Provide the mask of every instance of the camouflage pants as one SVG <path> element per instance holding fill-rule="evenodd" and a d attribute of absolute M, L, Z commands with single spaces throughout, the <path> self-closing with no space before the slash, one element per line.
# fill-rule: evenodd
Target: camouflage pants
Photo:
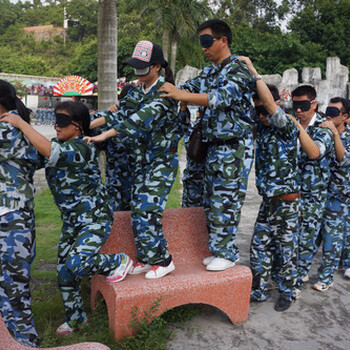
<path fill-rule="evenodd" d="M 286 201 L 264 198 L 259 210 L 255 225 L 250 248 L 250 262 L 253 275 L 252 297 L 256 300 L 263 301 L 269 299 L 268 280 L 277 253 L 278 264 L 277 277 L 279 291 L 288 300 L 293 300 L 295 296 L 294 291 L 297 279 L 297 249 L 299 226 L 299 219 L 298 215 L 299 209 L 299 201 Z"/>
<path fill-rule="evenodd" d="M 21 344 L 26 346 L 35 347 L 39 346 L 39 342 L 38 335 L 35 329 L 31 305 L 31 295 L 29 287 L 31 264 L 35 256 L 35 228 L 34 215 L 32 210 L 23 210 L 12 211 L 6 215 L 0 216 L 0 310 L 2 317 L 7 327 L 14 338 Z"/>
<path fill-rule="evenodd" d="M 235 241 L 241 214 L 241 209 L 243 205 L 247 189 L 248 177 L 253 161 L 253 155 L 254 147 L 252 138 L 247 138 L 238 142 L 233 145 L 225 145 L 219 146 L 213 145 L 209 147 L 205 172 L 205 211 L 209 235 L 209 248 L 215 256 L 235 261 L 239 258 L 239 253 Z"/>
<path fill-rule="evenodd" d="M 90 211 L 78 215 L 74 213 L 63 215 L 63 224 L 60 237 L 58 249 L 57 272 L 58 283 L 65 309 L 65 321 L 69 323 L 72 328 L 82 323 L 87 316 L 83 310 L 83 303 L 80 288 L 81 278 L 97 274 L 107 275 L 112 271 L 117 268 L 125 257 L 125 254 L 100 254 L 99 251 L 110 233 L 112 225 L 112 213 L 108 210 L 103 210 L 95 208 Z"/>
<path fill-rule="evenodd" d="M 349 269 L 350 267 L 350 205 L 348 202 L 347 205 L 345 216 L 344 214 L 345 221 L 344 225 L 345 225 L 344 231 L 343 242 L 341 258 L 341 264 L 345 269 Z"/>
<path fill-rule="evenodd" d="M 129 148 L 124 146 L 124 144 L 117 137 L 116 141 L 109 141 L 107 148 L 105 151 L 106 155 L 106 186 L 108 193 L 112 199 L 113 207 L 113 211 L 123 211 L 130 210 L 131 192 L 132 183 L 131 179 L 133 163 Z"/>
<path fill-rule="evenodd" d="M 318 277 L 320 281 L 330 285 L 333 282 L 334 270 L 338 267 L 342 248 L 345 229 L 345 217 L 348 213 L 348 204 L 343 202 L 344 201 L 328 193 L 323 219 L 322 220 L 321 235 L 323 243 L 323 252 L 321 264 L 318 270 Z"/>
<path fill-rule="evenodd" d="M 182 207 L 199 207 L 203 206 L 203 202 L 205 173 L 205 165 L 195 162 L 188 157 L 187 158 L 187 163 L 183 173 L 183 188 Z"/>
<path fill-rule="evenodd" d="M 326 198 L 326 194 L 320 194 L 317 196 L 313 196 L 302 193 L 300 205 L 301 219 L 300 231 L 298 243 L 298 280 L 297 284 L 298 288 L 301 288 L 303 284 L 302 280 L 310 271 L 313 259 L 317 251 L 321 241 L 320 231 L 322 222 L 320 218 L 322 218 L 324 213 Z"/>
<path fill-rule="evenodd" d="M 137 256 L 139 261 L 153 265 L 167 265 L 171 257 L 167 248 L 168 245 L 163 232 L 161 220 L 171 188 L 177 174 L 178 162 L 178 155 L 176 151 L 175 153 L 170 153 L 164 157 L 155 157 L 152 162 L 145 164 L 139 162 L 135 162 L 134 177 L 134 182 L 132 190 L 131 213 L 132 224 L 135 242 L 137 250 Z"/>

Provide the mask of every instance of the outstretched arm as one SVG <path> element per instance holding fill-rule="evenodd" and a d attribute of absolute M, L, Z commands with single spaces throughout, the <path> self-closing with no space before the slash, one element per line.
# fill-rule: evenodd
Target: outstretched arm
<path fill-rule="evenodd" d="M 113 137 L 117 135 L 117 131 L 114 129 L 110 129 L 106 131 L 99 135 L 91 137 L 89 136 L 84 137 L 83 140 L 87 141 L 87 143 L 94 142 L 92 143 L 97 143 L 102 142 L 109 138 Z"/>
<path fill-rule="evenodd" d="M 288 117 L 293 120 L 293 121 L 298 128 L 299 130 L 299 139 L 301 147 L 310 159 L 317 159 L 320 155 L 320 149 L 297 120 L 291 115 L 287 114 Z"/>
<path fill-rule="evenodd" d="M 324 127 L 330 129 L 333 134 L 335 151 L 336 157 L 338 162 L 340 162 L 343 160 L 345 152 L 345 148 L 344 147 L 337 129 L 332 121 L 328 120 L 320 124 L 320 127 Z"/>
<path fill-rule="evenodd" d="M 90 129 L 92 129 L 105 125 L 106 122 L 105 117 L 101 117 L 97 118 L 92 121 L 91 121 L 90 125 Z"/>
<path fill-rule="evenodd" d="M 46 157 L 50 157 L 51 151 L 51 142 L 44 136 L 37 131 L 19 116 L 15 114 L 11 113 L 6 113 L 1 116 L 0 121 L 6 122 L 11 124 L 15 127 L 21 130 L 24 135 L 28 138 L 31 143 L 37 150 L 41 154 Z"/>
<path fill-rule="evenodd" d="M 259 98 L 271 116 L 272 115 L 277 111 L 277 106 L 269 89 L 265 82 L 261 79 L 256 80 L 257 91 L 259 96 Z M 252 63 L 249 57 L 244 56 L 240 56 L 239 55 L 238 60 L 243 61 L 246 63 L 247 67 L 251 73 L 252 73 L 255 78 L 259 77 L 259 75 Z"/>

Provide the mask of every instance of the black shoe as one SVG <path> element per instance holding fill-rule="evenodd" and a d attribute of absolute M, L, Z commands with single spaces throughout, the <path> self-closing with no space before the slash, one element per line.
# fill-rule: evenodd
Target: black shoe
<path fill-rule="evenodd" d="M 276 312 L 277 311 L 282 312 L 286 310 L 291 306 L 292 302 L 293 301 L 285 299 L 283 296 L 280 296 L 274 308 Z"/>

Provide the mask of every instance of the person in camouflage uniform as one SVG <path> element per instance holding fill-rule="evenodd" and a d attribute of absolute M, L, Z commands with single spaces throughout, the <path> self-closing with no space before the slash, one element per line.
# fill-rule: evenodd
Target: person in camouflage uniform
<path fill-rule="evenodd" d="M 344 122 L 348 117 L 350 106 L 348 100 L 338 97 L 330 100 L 330 104 L 327 108 L 325 114 L 328 120 L 319 126 L 328 128 L 333 134 L 334 139 L 335 153 L 332 155 L 330 165 L 331 179 L 328 186 L 327 198 L 324 215 L 322 220 L 321 233 L 323 244 L 323 254 L 321 264 L 318 270 L 318 281 L 313 287 L 317 290 L 322 292 L 328 290 L 333 284 L 334 270 L 338 266 L 342 250 L 344 235 L 346 232 L 346 219 L 348 215 L 348 209 L 350 205 L 350 182 L 349 178 L 350 166 L 350 127 Z"/>
<path fill-rule="evenodd" d="M 171 256 L 167 248 L 168 244 L 164 236 L 161 221 L 170 190 L 177 174 L 178 162 L 177 146 L 181 135 L 181 124 L 177 111 L 177 104 L 174 100 L 161 98 L 158 89 L 166 82 L 159 74 L 161 67 L 165 68 L 166 80 L 172 79 L 172 74 L 159 46 L 149 41 L 140 41 L 135 47 L 132 58 L 127 63 L 132 66 L 142 85 L 129 90 L 125 98 L 121 100 L 118 113 L 106 112 L 99 113 L 100 118 L 91 123 L 91 127 L 99 126 L 105 123 L 110 130 L 96 137 L 86 139 L 92 142 L 99 142 L 118 135 L 122 138 L 128 137 L 134 162 L 132 183 L 131 206 L 131 218 L 138 259 L 129 273 L 133 274 L 146 273 L 145 277 L 151 279 L 163 277 L 175 269 Z M 167 75 L 171 73 L 171 77 Z"/>
<path fill-rule="evenodd" d="M 3 319 L 12 336 L 22 345 L 33 347 L 39 346 L 38 335 L 34 325 L 31 303 L 31 294 L 29 289 L 31 264 L 35 256 L 35 236 L 34 205 L 34 193 L 33 178 L 34 172 L 38 165 L 38 156 L 37 152 L 20 130 L 0 120 L 0 127 L 0 253 L 0 312 Z M 14 87 L 7 82 L 0 80 L 0 115 L 6 112 L 17 114 L 29 123 L 29 112 L 16 95 Z"/>
<path fill-rule="evenodd" d="M 105 151 L 106 161 L 105 172 L 106 184 L 106 188 L 109 195 L 112 199 L 112 205 L 113 211 L 125 211 L 130 210 L 131 192 L 132 183 L 131 183 L 133 171 L 132 171 L 134 162 L 133 161 L 128 138 L 121 139 L 117 137 L 115 138 L 111 138 L 101 144 L 97 145 L 99 149 Z M 129 84 L 124 86 L 118 98 L 121 100 L 125 97 L 129 89 L 131 89 L 134 85 Z M 96 135 L 107 130 L 106 126 L 102 126 L 94 130 Z M 117 111 L 117 105 L 109 107 L 109 109 Z M 92 115 L 92 120 L 100 116 L 97 113 Z"/>
<path fill-rule="evenodd" d="M 199 207 L 204 206 L 204 193 L 205 165 L 194 161 L 186 154 L 186 166 L 183 172 L 183 179 L 182 177 L 183 187 L 182 206 L 183 208 L 190 207 Z M 189 144 L 189 140 L 195 124 L 198 120 L 198 112 L 196 120 L 192 120 L 190 111 L 187 107 L 187 104 L 181 103 L 180 106 L 179 116 L 182 122 L 183 130 L 183 138 L 186 151 Z"/>
<path fill-rule="evenodd" d="M 320 125 L 324 120 L 316 111 L 317 106 L 315 89 L 311 86 L 307 85 L 303 85 L 296 88 L 292 93 L 293 109 L 301 125 L 307 132 L 317 146 L 316 157 L 310 157 L 304 149 L 299 151 L 298 158 L 298 166 L 301 184 L 301 201 L 300 205 L 301 217 L 301 224 L 298 245 L 298 273 L 297 292 L 299 297 L 299 292 L 302 287 L 304 282 L 308 280 L 308 273 L 311 267 L 313 258 L 317 251 L 319 245 L 321 221 L 324 212 L 327 193 L 327 189 L 330 178 L 329 163 L 331 155 L 333 151 L 333 137 L 331 131 L 326 128 L 321 128 Z"/>
<path fill-rule="evenodd" d="M 97 274 L 107 275 L 106 282 L 118 282 L 125 278 L 128 271 L 132 266 L 132 260 L 124 254 L 101 254 L 99 251 L 111 231 L 113 216 L 109 198 L 101 181 L 98 165 L 98 154 L 95 147 L 83 141 L 83 134 L 89 134 L 90 118 L 88 108 L 81 102 L 65 102 L 58 105 L 55 110 L 57 138 L 53 139 L 51 142 L 24 122 L 8 115 L 4 119 L 20 129 L 43 156 L 47 181 L 54 198 L 56 204 L 60 210 L 63 223 L 58 248 L 57 272 L 58 282 L 65 309 L 65 322 L 56 330 L 57 334 L 67 334 L 80 327 L 87 321 L 86 314 L 83 309 L 83 303 L 80 290 L 80 283 L 82 278 Z"/>
<path fill-rule="evenodd" d="M 209 233 L 209 248 L 214 255 L 204 259 L 203 263 L 209 271 L 225 270 L 234 266 L 239 257 L 238 249 L 235 243 L 242 207 L 246 194 L 248 177 L 253 161 L 253 108 L 251 102 L 251 98 L 255 90 L 255 79 L 244 65 L 237 60 L 235 55 L 231 55 L 229 47 L 232 40 L 232 32 L 226 23 L 218 19 L 213 19 L 202 23 L 198 29 L 201 44 L 206 57 L 214 64 L 209 67 L 205 67 L 198 77 L 186 82 L 180 89 L 170 84 L 166 84 L 159 90 L 165 93 L 161 96 L 200 105 L 200 112 L 203 117 L 202 124 L 204 138 L 210 143 L 205 164 L 205 211 Z"/>

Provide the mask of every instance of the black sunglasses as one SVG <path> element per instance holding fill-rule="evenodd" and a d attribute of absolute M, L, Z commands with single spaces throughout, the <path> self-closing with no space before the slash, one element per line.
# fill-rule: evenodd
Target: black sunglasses
<path fill-rule="evenodd" d="M 207 48 L 212 46 L 215 40 L 218 40 L 222 38 L 223 37 L 214 37 L 208 34 L 204 34 L 200 36 L 200 43 L 203 48 Z"/>

